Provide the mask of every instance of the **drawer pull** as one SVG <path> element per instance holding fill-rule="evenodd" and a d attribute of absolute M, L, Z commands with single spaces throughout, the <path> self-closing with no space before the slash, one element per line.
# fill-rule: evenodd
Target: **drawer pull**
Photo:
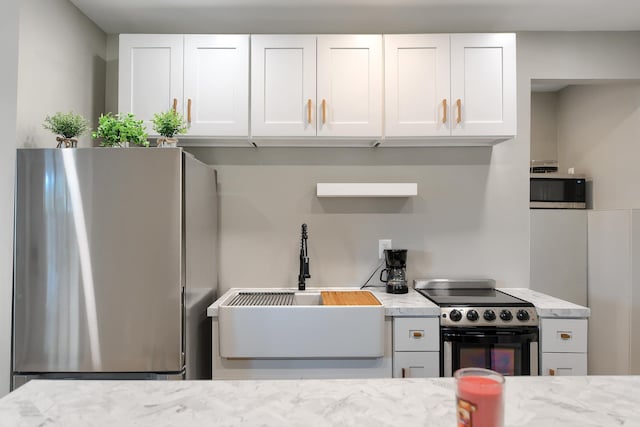
<path fill-rule="evenodd" d="M 570 340 L 572 337 L 573 336 L 569 333 L 560 333 L 560 338 L 563 340 Z"/>
<path fill-rule="evenodd" d="M 422 338 L 423 336 L 423 332 L 421 331 L 413 331 L 412 334 L 413 337 L 416 338 Z"/>

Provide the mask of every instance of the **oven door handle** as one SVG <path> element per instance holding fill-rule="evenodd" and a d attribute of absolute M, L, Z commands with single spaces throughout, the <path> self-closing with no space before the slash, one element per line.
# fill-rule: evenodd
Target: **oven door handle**
<path fill-rule="evenodd" d="M 538 332 L 526 332 L 522 333 L 514 332 L 468 332 L 442 331 L 442 337 L 443 341 L 463 343 L 499 344 L 521 343 L 538 342 Z"/>

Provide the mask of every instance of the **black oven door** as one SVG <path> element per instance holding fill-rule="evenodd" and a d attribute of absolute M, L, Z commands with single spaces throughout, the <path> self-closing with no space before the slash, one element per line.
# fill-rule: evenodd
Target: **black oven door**
<path fill-rule="evenodd" d="M 538 375 L 538 327 L 508 328 L 497 328 L 441 328 L 442 351 L 440 361 L 441 376 L 452 376 L 457 369 L 468 367 L 478 367 L 491 369 L 504 375 L 518 376 L 523 375 Z"/>

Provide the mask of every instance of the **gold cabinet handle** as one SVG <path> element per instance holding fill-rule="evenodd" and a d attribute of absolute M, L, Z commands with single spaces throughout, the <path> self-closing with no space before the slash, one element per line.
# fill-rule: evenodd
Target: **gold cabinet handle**
<path fill-rule="evenodd" d="M 413 335 L 414 338 L 419 338 L 423 337 L 423 332 L 419 331 L 413 331 L 412 335 Z"/>
<path fill-rule="evenodd" d="M 560 333 L 560 338 L 563 340 L 567 340 L 571 339 L 571 334 L 569 333 Z"/>
<path fill-rule="evenodd" d="M 401 370 L 401 374 L 402 378 L 405 378 L 405 368 L 402 368 Z"/>
<path fill-rule="evenodd" d="M 442 122 L 443 124 L 447 122 L 447 100 L 445 99 L 444 98 L 442 102 L 443 108 L 443 117 Z"/>
<path fill-rule="evenodd" d="M 324 98 L 322 101 L 322 124 L 325 124 L 326 122 L 326 101 Z"/>
<path fill-rule="evenodd" d="M 190 97 L 188 100 L 188 106 L 187 122 L 190 124 L 192 120 L 191 113 L 192 101 Z"/>
<path fill-rule="evenodd" d="M 177 112 L 177 104 L 178 102 L 177 98 L 174 98 L 173 101 L 172 110 L 173 108 L 174 113 Z"/>
<path fill-rule="evenodd" d="M 456 123 L 458 123 L 458 125 L 461 121 L 461 101 L 459 98 L 456 102 L 457 110 L 457 116 Z"/>
<path fill-rule="evenodd" d="M 310 99 L 308 99 L 307 106 L 307 115 L 308 123 L 310 124 L 312 120 L 312 100 Z"/>
<path fill-rule="evenodd" d="M 549 375 L 551 376 L 555 376 L 555 370 L 553 369 L 549 369 Z"/>

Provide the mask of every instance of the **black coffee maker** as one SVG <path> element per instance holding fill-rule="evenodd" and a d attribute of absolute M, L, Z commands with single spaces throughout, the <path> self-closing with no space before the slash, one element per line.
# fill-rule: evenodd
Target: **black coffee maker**
<path fill-rule="evenodd" d="M 406 276 L 406 265 L 407 249 L 385 249 L 384 251 L 386 266 L 380 273 L 380 281 L 386 283 L 386 289 L 387 293 L 398 294 L 408 293 L 408 290 Z M 386 278 L 382 277 L 386 274 Z"/>

